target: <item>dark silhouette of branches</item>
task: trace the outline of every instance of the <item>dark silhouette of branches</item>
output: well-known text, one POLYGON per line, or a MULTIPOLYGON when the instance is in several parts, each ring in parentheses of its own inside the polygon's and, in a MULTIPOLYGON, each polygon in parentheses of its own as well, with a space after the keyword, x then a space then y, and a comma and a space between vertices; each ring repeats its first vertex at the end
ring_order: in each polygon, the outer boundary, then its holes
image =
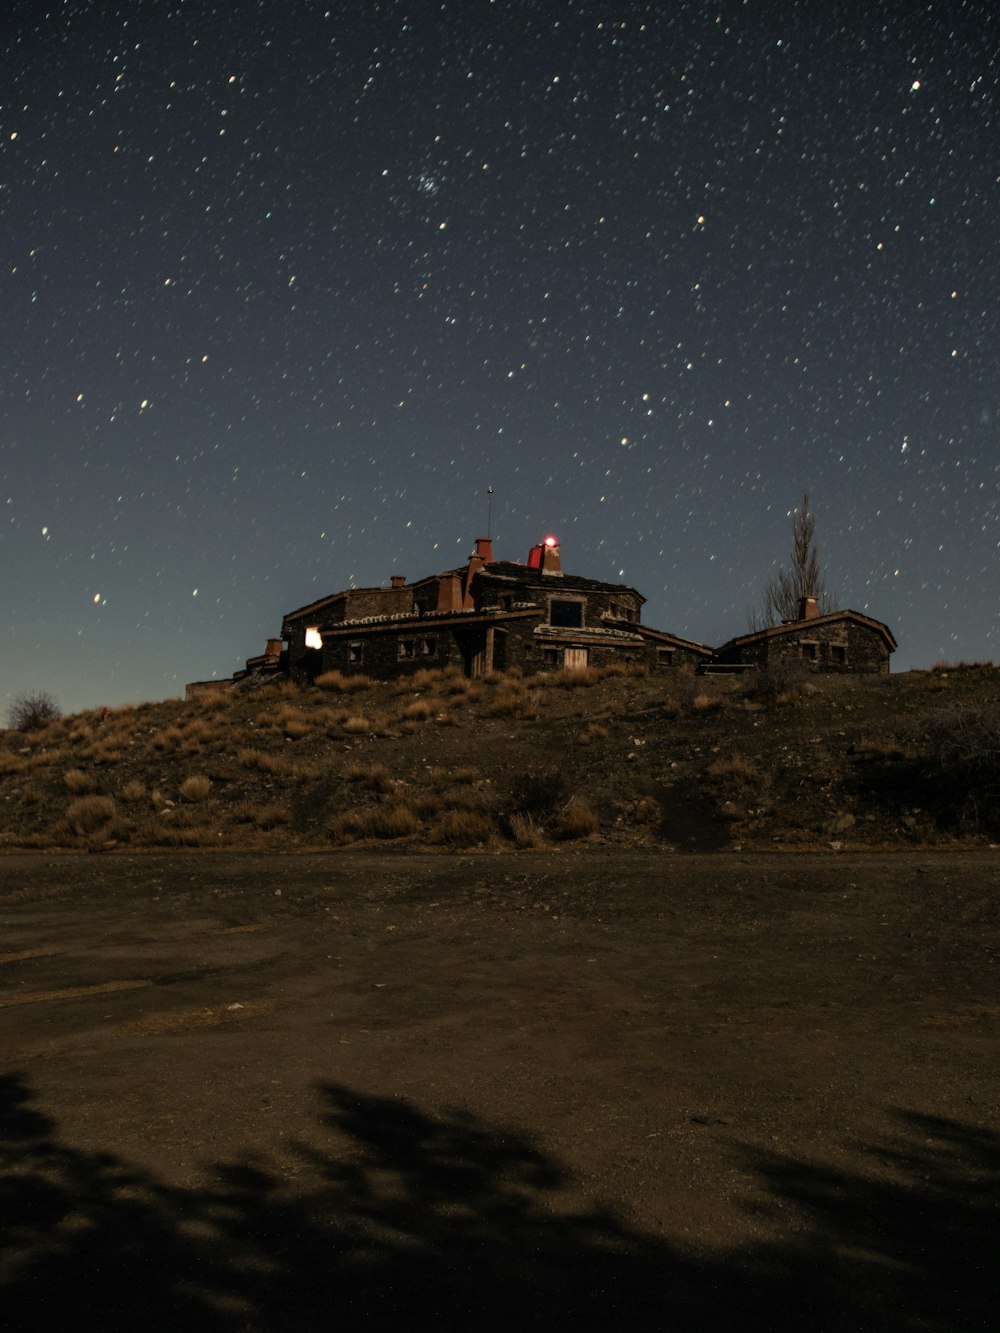
POLYGON ((749 613, 749 629, 753 632, 799 619, 801 599, 805 597, 816 598, 820 613, 830 610, 831 599, 820 560, 815 533, 815 521, 808 493, 803 496, 802 505, 792 513, 792 540, 789 568, 781 567, 771 574, 764 586, 758 606, 749 613))
POLYGON ((41 729, 61 717, 61 711, 52 695, 46 692, 17 695, 8 707, 7 714, 8 725, 11 730, 25 732, 41 729))
MULTIPOLYGON (((1000 1136, 986 1129, 909 1113, 896 1113, 897 1136, 877 1145, 854 1145, 845 1165, 829 1166, 728 1144, 765 1188, 749 1209, 783 1220, 777 1238, 695 1256, 632 1226, 606 1206, 570 1203, 568 1172, 525 1136, 457 1110, 433 1115, 402 1099, 366 1095, 332 1083, 319 1086, 324 1134, 316 1143, 282 1143, 282 1165, 249 1155, 209 1167, 202 1188, 177 1188, 110 1152, 83 1151, 61 1140, 55 1124, 33 1107, 23 1079, 0 1077, 0 1299, 5 1329, 185 1330, 202 1333, 296 1333, 303 1330, 500 1329, 630 1328, 705 1333, 736 1327, 751 1333, 806 1327, 818 1333, 955 1333, 994 1328, 1000 1136)), ((667 1161, 661 1195, 669 1227, 670 1179, 667 1161)))

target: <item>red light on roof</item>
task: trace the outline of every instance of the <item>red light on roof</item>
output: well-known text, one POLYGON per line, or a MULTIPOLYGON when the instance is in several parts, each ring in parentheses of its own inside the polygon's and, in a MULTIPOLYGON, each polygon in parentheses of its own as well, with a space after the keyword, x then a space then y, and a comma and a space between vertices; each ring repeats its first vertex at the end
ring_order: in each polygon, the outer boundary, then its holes
POLYGON ((553 536, 550 535, 545 538, 544 545, 549 548, 557 547, 557 539, 553 536))

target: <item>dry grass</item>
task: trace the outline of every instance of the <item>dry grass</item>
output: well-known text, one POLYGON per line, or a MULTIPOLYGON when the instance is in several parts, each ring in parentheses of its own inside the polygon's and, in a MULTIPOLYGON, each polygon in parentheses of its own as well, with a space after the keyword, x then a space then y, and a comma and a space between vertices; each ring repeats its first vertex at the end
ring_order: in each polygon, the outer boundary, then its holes
POLYGON ((359 784, 378 794, 387 794, 393 790, 396 784, 389 769, 381 764, 362 765, 358 764, 353 764, 345 768, 343 776, 346 781, 359 784))
POLYGON ((283 806, 277 803, 258 804, 250 800, 244 800, 231 807, 230 814, 235 822, 251 825, 261 830, 266 831, 288 824, 291 818, 289 811, 283 806))
POLYGON ((419 699, 406 706, 401 713, 404 720, 411 721, 424 722, 430 720, 440 708, 440 701, 428 699, 419 699))
POLYGON ((237 762, 246 768, 276 775, 292 775, 296 769, 279 756, 259 749, 247 748, 239 751, 237 755, 237 762))
POLYGON ((546 839, 543 827, 528 813, 519 812, 512 815, 509 820, 510 833, 513 840, 518 847, 539 849, 546 845, 546 839))
POLYGON ((94 792, 97 786, 96 779, 90 774, 78 768, 73 768, 64 773, 63 782, 68 791, 76 795, 82 795, 94 792))
POLYGON ((516 681, 511 682, 505 680, 499 686, 493 699, 485 710, 486 715, 491 717, 512 716, 531 721, 538 716, 538 692, 529 692, 523 683, 516 681))
POLYGON ((542 673, 534 678, 534 683, 546 687, 577 688, 594 686, 602 679, 602 673, 599 669, 591 667, 575 668, 542 673))
POLYGON ((210 779, 204 775, 191 775, 180 785, 179 792, 183 799, 191 803, 197 803, 206 799, 211 790, 212 784, 210 779))
POLYGON ((607 739, 609 732, 607 728, 600 724, 592 723, 584 730, 577 734, 576 739, 577 743, 584 746, 592 744, 596 741, 607 739))
POLYGON ((691 702, 693 711, 704 714, 710 712, 723 710, 726 702, 722 696, 702 692, 695 695, 691 702))
POLYGON ((577 797, 573 797, 558 813, 554 822, 553 829, 555 836, 562 840, 571 840, 589 837, 597 831, 599 823, 596 813, 588 803, 577 797))
POLYGON ((435 822, 427 840, 433 844, 463 847, 479 846, 488 843, 497 831, 493 820, 480 811, 464 809, 451 809, 444 812, 435 822))
POLYGON ((891 738, 866 736, 860 739, 855 746, 855 752, 868 758, 880 760, 897 760, 907 758, 908 750, 896 740, 891 738))
POLYGON ((368 718, 361 715, 351 715, 343 722, 343 730, 349 734, 363 734, 371 730, 371 724, 368 718))
POLYGON ((331 670, 316 677, 314 684, 322 690, 341 694, 360 692, 373 688, 376 682, 370 677, 362 674, 352 675, 345 675, 338 670, 331 670))
POLYGON ((115 817, 116 809, 114 800, 109 796, 88 795, 71 802, 66 811, 66 819, 73 831, 80 836, 86 836, 100 830, 115 817))
POLYGON ((412 808, 404 802, 393 802, 350 810, 335 816, 329 826, 329 835, 334 842, 341 843, 369 840, 392 840, 414 836, 419 831, 419 822, 412 808))
POLYGON ((735 754, 728 758, 716 760, 707 767, 706 773, 709 778, 723 786, 733 789, 748 787, 759 783, 761 779, 759 771, 752 761, 739 754, 735 754))
POLYGON ((137 803, 142 801, 146 798, 147 792, 145 784, 138 780, 134 779, 125 783, 121 789, 120 795, 126 802, 133 803, 137 803))

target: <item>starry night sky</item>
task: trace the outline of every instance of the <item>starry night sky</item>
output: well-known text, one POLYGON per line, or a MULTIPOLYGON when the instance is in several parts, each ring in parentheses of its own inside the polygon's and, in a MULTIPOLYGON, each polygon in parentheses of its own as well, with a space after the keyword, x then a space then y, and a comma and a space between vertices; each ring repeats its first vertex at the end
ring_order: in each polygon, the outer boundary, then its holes
POLYGON ((186 681, 231 672, 278 630, 282 613, 343 586, 422 576, 462 562, 486 527, 488 485, 497 558, 520 559, 548 532, 557 533, 568 572, 632 584, 646 595, 645 623, 715 645, 744 630, 763 581, 790 546, 790 511, 808 490, 835 602, 884 619, 901 644, 893 668, 999 656, 1000 164, 998 13, 988 0, 859 5, 768 0, 600 4, 585 0, 366 0, 362 3, 53 0, 5 4, 0 156, 4 373, 0 382, 0 553, 7 627, 0 650, 0 706, 22 690, 49 689, 65 709, 177 695, 186 681))

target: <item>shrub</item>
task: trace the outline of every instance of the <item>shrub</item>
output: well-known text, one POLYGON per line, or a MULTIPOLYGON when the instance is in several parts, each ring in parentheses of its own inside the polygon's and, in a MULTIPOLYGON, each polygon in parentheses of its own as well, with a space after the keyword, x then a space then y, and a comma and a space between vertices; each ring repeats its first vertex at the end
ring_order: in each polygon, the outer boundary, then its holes
POLYGON ((806 691, 810 673, 805 664, 799 658, 788 656, 760 664, 747 672, 743 679, 744 693, 749 697, 758 699, 771 705, 788 702, 806 691))
POLYGON ((986 704, 940 708, 926 720, 930 755, 940 768, 955 782, 993 796, 1000 794, 1000 704, 986 704))
POLYGON ((45 691, 32 693, 26 693, 15 696, 7 711, 8 726, 12 731, 29 732, 43 729, 61 717, 61 711, 53 696, 45 691))
POLYGON ((85 836, 99 830, 115 817, 115 803, 109 796, 86 795, 71 803, 66 812, 67 821, 78 835, 85 836))
POLYGON ((721 696, 702 692, 695 695, 690 705, 694 711, 704 713, 722 710, 725 706, 725 701, 721 696))
POLYGON ((140 780, 134 779, 124 784, 121 790, 121 795, 124 800, 130 803, 142 801, 146 797, 147 791, 146 787, 140 780))
POLYGON ((556 764, 537 768, 527 769, 520 773, 514 781, 511 790, 511 808, 514 814, 526 814, 537 820, 544 820, 551 817, 555 811, 566 803, 568 780, 566 772, 556 764))
POLYGON ((569 840, 587 837, 597 831, 599 821, 593 809, 584 800, 574 797, 559 811, 554 824, 555 835, 560 839, 569 840))
POLYGON ((493 821, 484 814, 478 811, 461 809, 452 809, 446 811, 436 822, 429 838, 432 843, 466 847, 487 843, 495 831, 493 821))
POLYGON ((206 775, 192 775, 181 784, 179 791, 182 798, 188 802, 195 803, 202 801, 208 796, 212 785, 211 781, 206 775))
POLYGON ((862 737, 855 746, 855 752, 872 759, 887 760, 896 760, 905 758, 907 753, 904 747, 894 739, 874 737, 862 737))
POLYGON ((351 693, 367 690, 373 687, 375 683, 371 678, 363 674, 351 675, 346 676, 338 670, 330 670, 316 677, 314 684, 319 688, 326 691, 337 693, 351 693))
POLYGON ((404 719, 412 721, 427 721, 434 715, 436 710, 433 701, 426 699, 421 699, 413 702, 404 708, 402 715, 404 719))
POLYGON ((759 782, 760 774, 756 766, 742 755, 735 754, 729 758, 716 760, 705 769, 708 777, 724 786, 736 788, 748 787, 759 782))
POLYGON ((369 720, 363 716, 359 715, 352 715, 346 719, 343 725, 343 730, 350 734, 362 734, 368 732, 371 727, 369 720))
POLYGON ((545 836, 543 828, 527 813, 515 813, 510 818, 509 823, 511 836, 518 847, 526 848, 539 848, 545 845, 545 836))
POLYGON ((347 811, 334 817, 329 826, 329 831, 334 841, 345 842, 369 839, 389 840, 411 836, 419 830, 419 823, 412 809, 406 803, 396 802, 347 811))
POLYGON ((81 795, 92 792, 96 789, 97 783, 93 776, 77 768, 66 771, 63 776, 64 785, 72 794, 81 795))
POLYGON ((395 784, 389 769, 381 764, 362 765, 354 764, 347 767, 344 771, 345 781, 362 784, 367 788, 378 794, 385 794, 393 790, 395 784))

